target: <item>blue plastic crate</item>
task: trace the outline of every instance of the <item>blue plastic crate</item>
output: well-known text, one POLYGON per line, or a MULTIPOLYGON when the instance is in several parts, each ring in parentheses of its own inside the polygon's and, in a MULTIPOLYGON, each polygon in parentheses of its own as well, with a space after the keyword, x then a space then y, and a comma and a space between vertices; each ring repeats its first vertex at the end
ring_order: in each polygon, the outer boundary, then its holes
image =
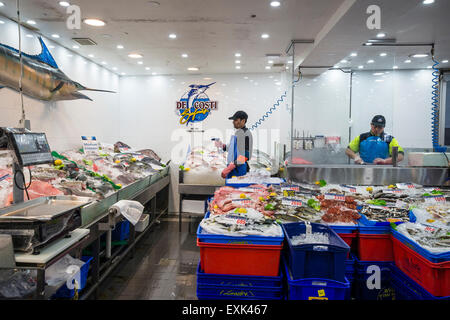
POLYGON ((360 225, 356 224, 352 226, 347 226, 337 225, 327 224, 330 228, 334 230, 337 234, 349 234, 357 232, 359 228, 359 226, 360 225))
POLYGON ((391 272, 393 264, 392 262, 366 261, 361 261, 355 258, 356 271, 355 275, 356 275, 354 282, 355 286, 355 298, 358 300, 396 300, 396 293, 394 289, 391 284, 391 272), (375 274, 372 272, 367 273, 368 266, 378 266, 380 269, 380 276, 381 276, 379 288, 369 288, 366 281, 375 274))
POLYGON ((427 291, 420 285, 404 273, 397 267, 393 265, 391 276, 392 287, 395 289, 396 293, 397 300, 450 300, 450 296, 444 297, 436 297, 427 291))
MULTIPOLYGON (((388 221, 382 222, 371 220, 369 220, 364 214, 360 212, 360 207, 358 207, 358 212, 361 216, 361 218, 357 220, 360 222, 360 225, 367 226, 385 227, 389 227, 391 226, 391 222, 386 222, 388 221)), ((412 211, 409 211, 408 215, 409 219, 409 222, 413 222, 412 223, 416 222, 417 218, 416 217, 412 211)), ((394 222, 394 224, 399 225, 397 224, 405 223, 400 221, 401 222, 394 222)))
POLYGON ((282 224, 286 238, 287 245, 285 252, 288 265, 291 271, 294 279, 315 278, 337 280, 335 281, 345 282, 345 261, 350 248, 329 226, 315 223, 311 223, 312 231, 314 233, 318 232, 328 234, 329 238, 329 244, 312 244, 292 245, 291 238, 306 233, 306 226, 304 222, 282 224))
POLYGON ((111 237, 112 241, 123 241, 128 239, 129 238, 130 228, 130 222, 127 220, 125 220, 120 222, 116 225, 114 230, 112 230, 112 235, 111 237))
MULTIPOLYGON (((238 244, 249 244, 272 245, 281 245, 284 240, 284 232, 282 228, 282 233, 283 233, 281 237, 270 237, 249 235, 245 236, 245 235, 237 237, 235 236, 231 236, 215 234, 207 234, 203 233, 202 234, 203 230, 199 224, 197 231, 197 236, 200 241, 206 243, 215 243, 238 244)), ((211 212, 207 212, 204 218, 209 218, 211 212)))
MULTIPOLYGON (((82 256, 81 260, 86 263, 80 268, 80 282, 78 292, 82 291, 86 285, 88 274, 90 264, 93 258, 94 257, 86 256, 82 256)), ((75 294, 75 290, 73 289, 68 289, 65 283, 61 288, 59 288, 53 296, 55 298, 73 298, 75 294)))
POLYGON ((281 263, 280 266, 280 273, 278 277, 254 276, 234 275, 212 274, 208 274, 203 272, 200 267, 200 261, 197 270, 197 284, 200 285, 227 286, 237 287, 242 288, 242 287, 253 288, 261 287, 280 288, 283 286, 283 280, 284 278, 281 263))
POLYGON ((392 236, 422 256, 426 259, 433 263, 438 263, 443 262, 450 261, 450 251, 441 253, 433 253, 427 250, 411 239, 405 236, 396 230, 391 227, 392 236))
POLYGON ((391 229, 390 225, 385 225, 377 226, 375 225, 369 226, 360 221, 364 218, 361 214, 362 217, 358 220, 358 230, 360 234, 390 234, 391 230, 391 229))
POLYGON ((344 300, 350 297, 349 293, 350 291, 350 283, 345 276, 343 282, 328 279, 316 278, 308 278, 296 280, 293 280, 288 266, 284 261, 283 264, 285 268, 285 273, 287 277, 288 289, 288 300, 344 300))
POLYGON ((356 269, 356 257, 352 254, 350 254, 349 259, 345 260, 345 273, 348 274, 354 274, 356 269))

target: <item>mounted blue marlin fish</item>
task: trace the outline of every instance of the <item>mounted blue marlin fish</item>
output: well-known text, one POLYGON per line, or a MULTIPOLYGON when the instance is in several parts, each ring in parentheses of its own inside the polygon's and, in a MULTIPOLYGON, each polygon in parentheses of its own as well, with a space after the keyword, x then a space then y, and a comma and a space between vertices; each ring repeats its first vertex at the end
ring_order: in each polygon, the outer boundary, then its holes
MULTIPOLYGON (((36 99, 47 101, 70 100, 83 99, 92 100, 87 96, 78 92, 82 90, 115 93, 111 91, 86 88, 82 85, 68 78, 59 68, 51 54, 47 48, 41 37, 39 39, 43 51, 38 55, 31 55, 22 53, 23 72, 22 85, 23 94, 36 99)), ((0 44, 0 88, 7 87, 20 92, 19 80, 21 71, 20 55, 18 50, 4 44, 0 44)))

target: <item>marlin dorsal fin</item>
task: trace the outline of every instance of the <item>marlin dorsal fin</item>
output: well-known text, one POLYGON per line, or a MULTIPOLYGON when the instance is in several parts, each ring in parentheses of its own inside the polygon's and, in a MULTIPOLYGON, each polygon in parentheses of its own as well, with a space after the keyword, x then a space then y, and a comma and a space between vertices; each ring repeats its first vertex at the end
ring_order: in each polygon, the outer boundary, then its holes
POLYGON ((42 50, 40 54, 35 56, 34 57, 40 61, 49 65, 54 68, 59 69, 59 68, 51 54, 47 47, 43 41, 41 37, 39 37, 39 39, 41 46, 42 50))

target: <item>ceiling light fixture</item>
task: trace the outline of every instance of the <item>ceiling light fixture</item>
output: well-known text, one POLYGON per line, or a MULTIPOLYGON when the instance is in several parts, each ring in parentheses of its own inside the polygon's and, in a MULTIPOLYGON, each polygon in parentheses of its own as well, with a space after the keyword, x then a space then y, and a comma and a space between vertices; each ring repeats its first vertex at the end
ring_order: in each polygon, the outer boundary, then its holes
POLYGON ((33 20, 29 20, 28 19, 27 24, 32 25, 36 25, 36 22, 33 20))
POLYGON ((94 18, 87 18, 89 19, 84 19, 83 22, 88 25, 96 27, 101 27, 105 25, 106 23, 102 20, 94 18))
POLYGON ((175 34, 171 34, 170 33, 169 38, 173 39, 177 38, 177 35, 175 34))
POLYGON ((241 57, 241 53, 235 53, 235 57, 241 57))
POLYGON ((146 71, 150 70, 150 67, 146 67, 145 70, 148 70, 146 71))
POLYGON ((94 55, 93 54, 89 54, 88 57, 94 58, 94 55))
POLYGON ((51 36, 54 38, 59 38, 61 37, 57 34, 52 34, 51 36))
POLYGON ((181 55, 183 58, 188 58, 188 54, 185 54, 185 53, 181 55))
POLYGON ((138 61, 137 63, 140 65, 144 64, 143 63, 143 61, 138 61))
POLYGON ((387 53, 380 53, 380 56, 383 57, 387 56, 387 53))
POLYGON ((264 68, 268 70, 272 68, 270 66, 266 66, 266 67, 264 68))
POLYGON ((374 63, 374 60, 368 60, 367 63, 372 64, 370 63, 374 63))
POLYGON ((398 69, 398 66, 393 66, 394 71, 396 69, 398 69))
POLYGON ((428 54, 415 54, 411 56, 414 58, 423 58, 428 57, 428 54))
POLYGON ((121 75, 124 76, 127 74, 122 72, 121 75))
POLYGON ((115 71, 117 70, 117 67, 115 67, 111 68, 115 71))
POLYGON ((4 5, 1 1, 0 3, 0 7, 3 7, 4 5))
POLYGON ((424 0, 423 3, 423 4, 428 5, 428 4, 432 4, 436 1, 434 0, 424 0))
POLYGON ((32 38, 33 36, 34 35, 28 34, 27 33, 26 37, 32 38))
POLYGON ((239 60, 235 60, 236 65, 237 64, 240 64, 242 62, 239 60))
POLYGON ((0 24, 3 24, 6 23, 2 20, 0 20, 0 24))
POLYGON ((273 60, 268 60, 268 62, 269 64, 273 64, 273 60))
POLYGON ((241 69, 241 66, 237 66, 234 68, 238 69, 241 69))
POLYGON ((431 69, 433 67, 431 66, 427 66, 427 69, 431 69))
POLYGON ((116 48, 119 49, 124 49, 124 46, 119 44, 119 46, 118 44, 116 48))
POLYGON ((196 67, 190 67, 186 69, 189 71, 197 71, 200 69, 196 67))
POLYGON ((270 4, 272 7, 279 7, 281 5, 280 1, 271 1, 270 4))
POLYGON ((138 53, 131 53, 127 55, 129 56, 128 57, 135 59, 143 58, 143 55, 138 53))
POLYGON ((448 63, 448 60, 444 60, 440 63, 448 63))
POLYGON ((371 46, 373 44, 369 42, 368 42, 364 44, 366 45, 364 46, 371 46))
POLYGON ((71 47, 74 49, 79 49, 79 46, 75 45, 71 47))
POLYGON ((156 72, 152 72, 153 77, 154 76, 158 74, 156 72))
POLYGON ((262 33, 261 38, 266 39, 270 37, 268 34, 263 34, 262 33))
POLYGON ((378 33, 377 36, 377 38, 383 38, 387 35, 384 33, 378 33))
POLYGON ((383 72, 379 72, 377 73, 373 73, 374 76, 380 76, 385 74, 383 72))
POLYGON ((65 1, 61 1, 60 0, 59 5, 63 7, 67 7, 70 6, 70 3, 65 1))
POLYGON ((409 60, 405 60, 404 63, 411 63, 411 60, 407 59, 409 60))
POLYGON ((107 62, 103 61, 102 62, 103 65, 107 65, 107 62))
POLYGON ((348 61, 344 59, 339 62, 341 63, 348 63, 348 61))
POLYGON ((357 55, 357 53, 351 53, 350 56, 352 57, 356 57, 357 55))
POLYGON ((365 67, 361 65, 357 67, 359 68, 357 69, 363 69, 365 67))

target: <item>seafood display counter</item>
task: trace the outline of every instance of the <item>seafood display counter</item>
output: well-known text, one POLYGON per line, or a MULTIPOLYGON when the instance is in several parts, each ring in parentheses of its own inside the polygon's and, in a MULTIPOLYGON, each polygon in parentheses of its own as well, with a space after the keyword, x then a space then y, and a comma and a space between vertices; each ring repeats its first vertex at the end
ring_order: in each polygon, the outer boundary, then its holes
POLYGON ((292 181, 299 182, 313 182, 322 179, 330 183, 361 185, 386 185, 404 182, 416 183, 425 186, 442 186, 446 184, 448 179, 449 171, 448 167, 415 167, 401 166, 395 167, 391 166, 371 165, 287 165, 287 178, 292 181))

